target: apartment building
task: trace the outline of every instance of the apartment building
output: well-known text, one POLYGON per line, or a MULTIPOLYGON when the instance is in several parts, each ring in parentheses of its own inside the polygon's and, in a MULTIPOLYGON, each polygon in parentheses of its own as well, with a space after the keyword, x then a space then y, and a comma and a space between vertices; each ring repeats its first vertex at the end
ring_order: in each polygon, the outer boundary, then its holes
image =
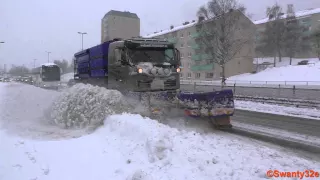
MULTIPOLYGON (((157 32, 144 36, 147 38, 153 38, 151 37, 168 39, 170 41, 174 43, 179 50, 181 54, 182 71, 181 76, 181 80, 219 80, 221 77, 221 67, 217 64, 212 62, 212 60, 208 59, 208 55, 204 53, 197 38, 199 38, 201 32, 196 28, 200 25, 195 21, 182 23, 185 25, 175 27, 171 26, 170 29, 157 32)), ((240 52, 230 61, 226 64, 225 69, 225 73, 226 77, 228 77, 239 74, 252 72, 253 68, 254 48, 254 37, 255 27, 252 21, 240 12, 239 15, 240 17, 237 23, 241 24, 240 28, 234 33, 236 38, 245 37, 250 39, 250 43, 245 44, 242 48, 240 52)), ((211 21, 207 21, 209 22, 204 23, 211 23, 211 21)))
MULTIPOLYGON (((316 30, 320 27, 320 8, 316 8, 314 9, 309 9, 295 12, 295 16, 299 23, 299 24, 303 26, 303 35, 308 39, 309 36, 316 30)), ((265 31, 266 24, 270 22, 269 18, 265 18, 260 20, 254 21, 255 26, 256 24, 257 30, 255 36, 255 44, 259 44, 260 41, 264 31, 265 31)), ((296 55, 297 58, 309 58, 313 57, 313 58, 317 57, 317 53, 311 50, 307 52, 298 52, 296 55)), ((285 20, 288 15, 288 14, 284 13, 282 16, 282 19, 285 20)), ((287 8, 293 10, 293 6, 291 3, 287 8)), ((256 57, 262 57, 262 55, 257 52, 256 53, 256 57)))
POLYGON ((105 14, 101 21, 101 43, 116 38, 125 38, 123 39, 130 38, 140 36, 140 19, 137 15, 137 14, 126 11, 122 12, 120 11, 112 10, 105 14))

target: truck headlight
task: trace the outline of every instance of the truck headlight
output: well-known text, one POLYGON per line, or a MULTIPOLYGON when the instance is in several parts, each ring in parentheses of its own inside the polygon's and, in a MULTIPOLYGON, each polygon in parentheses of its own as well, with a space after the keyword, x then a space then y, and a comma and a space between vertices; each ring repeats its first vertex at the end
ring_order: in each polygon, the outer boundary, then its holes
POLYGON ((182 71, 180 70, 182 69, 178 68, 176 70, 178 73, 182 71))
POLYGON ((144 71, 140 68, 138 68, 138 73, 142 73, 144 71))

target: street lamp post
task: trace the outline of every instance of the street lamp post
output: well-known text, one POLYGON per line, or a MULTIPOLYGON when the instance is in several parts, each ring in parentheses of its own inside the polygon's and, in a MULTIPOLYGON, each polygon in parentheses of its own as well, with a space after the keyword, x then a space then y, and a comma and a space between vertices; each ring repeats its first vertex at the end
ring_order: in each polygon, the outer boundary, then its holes
POLYGON ((35 63, 37 59, 33 59, 33 65, 35 69, 36 64, 35 63))
POLYGON ((48 64, 49 62, 49 57, 51 52, 46 51, 48 55, 48 64))
POLYGON ((83 49, 83 35, 88 34, 85 32, 78 32, 78 34, 80 34, 82 38, 82 51, 83 49))

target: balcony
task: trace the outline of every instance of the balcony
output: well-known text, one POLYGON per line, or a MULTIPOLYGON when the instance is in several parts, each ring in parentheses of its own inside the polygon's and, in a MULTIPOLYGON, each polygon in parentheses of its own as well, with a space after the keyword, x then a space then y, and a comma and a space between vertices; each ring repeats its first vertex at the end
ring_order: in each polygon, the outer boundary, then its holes
POLYGON ((193 55, 192 54, 191 59, 195 61, 207 60, 212 59, 210 55, 208 54, 195 54, 197 55, 193 55))
POLYGON ((191 44, 192 49, 200 49, 200 46, 198 44, 194 43, 191 44))
POLYGON ((193 38, 197 38, 200 37, 200 33, 198 32, 194 32, 193 34, 192 32, 190 36, 193 38))
POLYGON ((204 65, 195 65, 191 66, 191 70, 194 71, 210 71, 214 69, 214 64, 208 64, 204 65))
POLYGON ((213 59, 211 55, 207 54, 203 54, 202 57, 203 60, 208 60, 213 59))
POLYGON ((202 60, 201 57, 201 55, 193 55, 192 54, 191 59, 195 61, 199 61, 202 60))

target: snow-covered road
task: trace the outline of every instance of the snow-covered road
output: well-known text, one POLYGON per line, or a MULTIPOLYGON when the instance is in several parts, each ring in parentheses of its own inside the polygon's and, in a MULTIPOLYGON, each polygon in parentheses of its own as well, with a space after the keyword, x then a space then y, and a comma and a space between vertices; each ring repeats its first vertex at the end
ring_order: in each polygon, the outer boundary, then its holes
MULTIPOLYGON (((161 124, 156 121, 134 114, 117 112, 113 107, 120 106, 123 101, 100 95, 109 94, 116 98, 117 93, 104 91, 96 87, 88 86, 76 86, 77 89, 70 89, 63 93, 40 89, 32 86, 12 83, 8 84, 0 83, 0 90, 0 122, 1 126, 0 133, 0 180, 7 180, 66 180, 75 179, 79 180, 96 179, 128 180, 193 179, 209 180, 216 179, 265 179, 267 170, 272 169, 283 171, 303 171, 307 169, 320 170, 320 163, 298 157, 291 153, 278 150, 260 143, 235 136, 218 133, 202 134, 189 130, 180 130, 161 124), (72 129, 63 129, 53 122, 57 122, 60 126, 64 118, 74 118, 75 113, 69 111, 90 113, 93 117, 95 123, 104 118, 104 124, 95 131, 86 128, 78 130, 72 129), (108 104, 101 104, 104 100, 110 98, 108 104), (106 106, 108 110, 99 107, 106 106), (89 111, 82 108, 91 109, 89 111)), ((88 116, 79 116, 78 121, 87 122, 88 116)), ((127 111, 127 106, 121 110, 127 111)))

